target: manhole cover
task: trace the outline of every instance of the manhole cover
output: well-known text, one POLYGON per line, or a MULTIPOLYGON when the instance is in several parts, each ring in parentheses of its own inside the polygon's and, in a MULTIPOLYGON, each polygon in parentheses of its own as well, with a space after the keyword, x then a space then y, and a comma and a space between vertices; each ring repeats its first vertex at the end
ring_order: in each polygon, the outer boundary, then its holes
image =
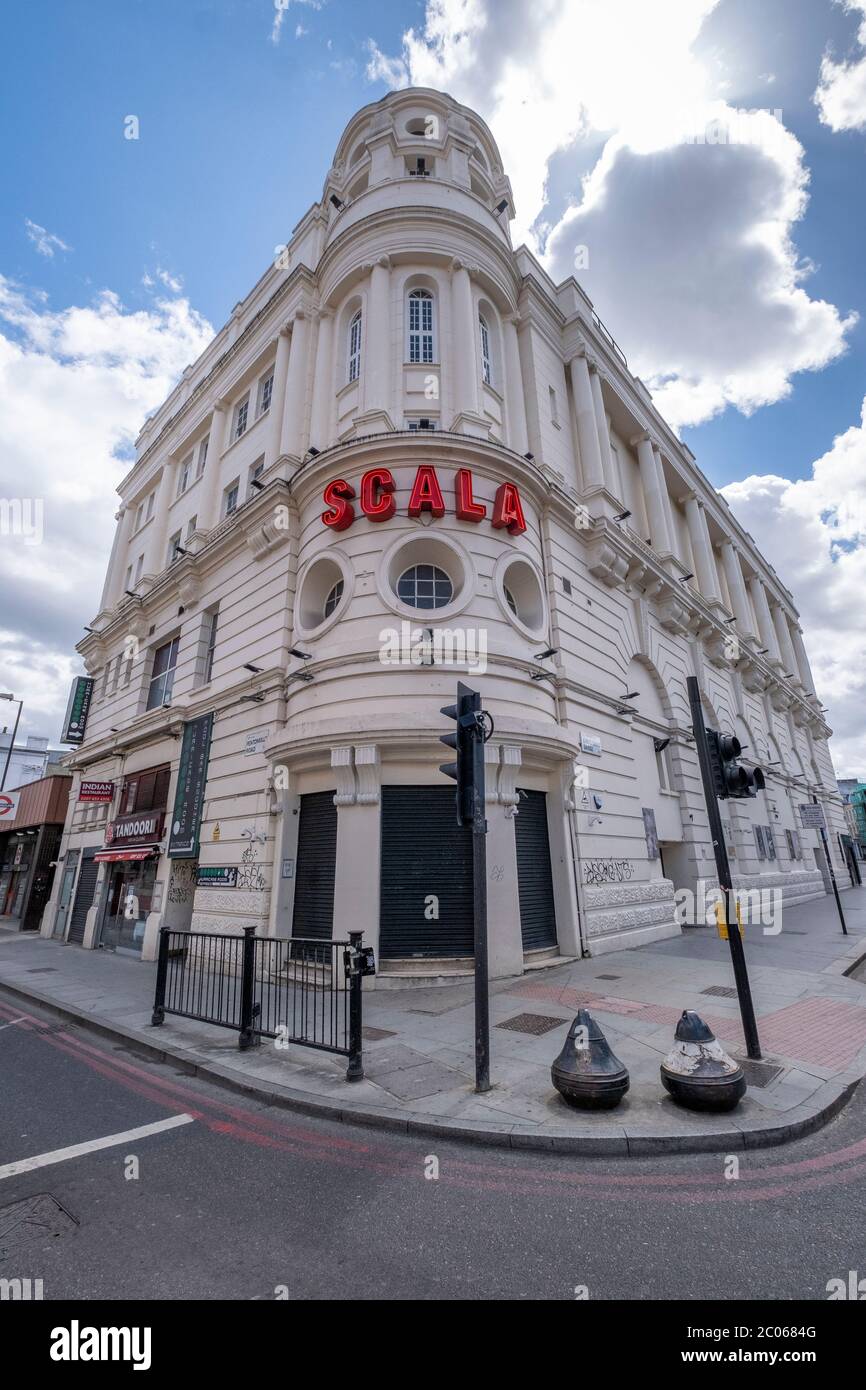
POLYGON ((737 992, 735 987, 729 987, 714 985, 700 991, 701 994, 706 996, 730 998, 736 997, 737 992))
POLYGON ((611 981, 617 981, 622 977, 612 974, 599 974, 596 978, 600 980, 611 981))
POLYGON ((12 1203, 0 1209, 0 1261, 39 1240, 63 1235, 75 1230, 78 1223, 50 1194, 42 1193, 12 1203))
POLYGON ((56 967, 38 967, 36 968, 31 968, 25 973, 56 973, 56 967))
POLYGON ((765 1088, 784 1070, 782 1066, 747 1059, 737 1058, 738 1063, 742 1069, 746 1078, 748 1087, 765 1088))
POLYGON ((553 1017, 530 1013, 521 1013, 506 1021, 499 1023, 495 1027, 537 1036, 541 1036, 554 1029, 562 1026, 568 1022, 566 1019, 553 1017))
POLYGON ((372 1042, 396 1036, 396 1031, 366 1025, 362 1027, 362 1039, 372 1042))

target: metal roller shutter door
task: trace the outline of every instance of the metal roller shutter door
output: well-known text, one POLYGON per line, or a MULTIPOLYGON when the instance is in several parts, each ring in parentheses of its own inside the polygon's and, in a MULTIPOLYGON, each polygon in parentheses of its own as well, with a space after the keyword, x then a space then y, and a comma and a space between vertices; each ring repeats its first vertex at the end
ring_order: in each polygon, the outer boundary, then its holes
POLYGON ((296 881, 294 901, 292 936, 328 940, 332 939, 337 833, 337 810, 334 804, 333 790, 309 794, 300 796, 296 881))
POLYGON ((74 903, 67 938, 68 942, 78 944, 83 942, 87 913, 92 905, 99 867, 93 858, 97 849, 85 849, 83 853, 74 903))
POLYGON ((384 786, 382 790, 381 896, 380 909, 380 956, 384 958, 473 956, 471 831, 457 827, 454 787, 384 786), (438 898, 438 921, 425 918, 426 901, 431 895, 438 898))
POLYGON ((516 843, 519 901, 523 950, 529 951, 554 947, 557 943, 555 913, 547 819, 546 793, 532 790, 522 790, 516 820, 516 843))

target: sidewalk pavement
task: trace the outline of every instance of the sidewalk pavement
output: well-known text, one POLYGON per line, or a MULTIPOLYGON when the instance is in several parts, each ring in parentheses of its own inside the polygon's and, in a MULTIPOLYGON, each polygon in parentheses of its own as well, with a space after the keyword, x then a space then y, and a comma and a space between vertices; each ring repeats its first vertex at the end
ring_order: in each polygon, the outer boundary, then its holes
POLYGON ((841 894, 850 936, 843 937, 832 895, 788 910, 779 937, 747 929, 746 951, 764 1061, 746 1064, 749 1091, 731 1115, 702 1115, 679 1108, 660 1086, 659 1066, 672 1044, 676 1022, 684 1008, 697 1010, 729 1051, 743 1061, 745 1052, 728 946, 712 928, 692 928, 679 938, 529 973, 491 985, 491 1092, 475 1095, 472 984, 364 991, 364 1081, 345 1082, 345 1059, 295 1045, 280 1051, 270 1043, 241 1054, 234 1032, 170 1016, 159 1029, 150 1025, 156 966, 120 955, 88 951, 36 936, 0 931, 0 986, 209 1078, 291 1108, 354 1122, 509 1146, 613 1154, 743 1149, 784 1142, 824 1124, 838 1112, 866 1071, 866 986, 846 975, 866 956, 866 887, 841 894), (616 1111, 592 1113, 569 1109, 551 1086, 550 1070, 578 1006, 588 1006, 631 1075, 631 1090, 616 1111))

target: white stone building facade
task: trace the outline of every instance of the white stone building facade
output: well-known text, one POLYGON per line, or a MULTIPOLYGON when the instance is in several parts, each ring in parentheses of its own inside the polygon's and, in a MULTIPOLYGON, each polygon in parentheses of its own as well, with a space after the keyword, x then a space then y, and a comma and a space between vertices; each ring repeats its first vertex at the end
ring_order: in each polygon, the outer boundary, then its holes
POLYGON ((160 926, 338 937, 359 928, 380 962, 379 983, 468 969, 467 835, 454 822, 454 786, 437 771, 458 675, 479 691, 496 724, 486 751, 491 973, 504 977, 558 956, 600 953, 679 933, 673 892, 715 878, 686 695, 686 676, 698 676, 709 726, 735 733, 767 775, 767 791, 722 806, 737 882, 779 889, 789 903, 826 891, 819 834, 800 829, 796 806, 816 796, 825 806, 836 875, 847 883, 837 835, 845 826, 821 712, 792 596, 660 415, 574 278, 555 285, 529 251, 510 244, 511 191, 493 136, 477 115, 436 91, 409 88, 358 111, 343 134, 322 193, 261 279, 139 435, 136 462, 121 484, 117 531, 100 610, 78 648, 95 683, 85 739, 70 760, 75 775, 59 873, 42 931, 89 945, 118 945, 154 957, 160 926), (172 858, 168 840, 184 724, 209 713, 213 725, 197 860, 172 858), (143 831, 139 860, 96 861, 110 824, 128 846, 143 831), (446 663, 443 632, 484 656, 473 672, 446 663), (81 780, 113 783, 111 803, 79 802, 81 780), (237 869, 234 884, 198 883, 205 868, 237 869), (390 634, 409 634, 403 661, 390 634))

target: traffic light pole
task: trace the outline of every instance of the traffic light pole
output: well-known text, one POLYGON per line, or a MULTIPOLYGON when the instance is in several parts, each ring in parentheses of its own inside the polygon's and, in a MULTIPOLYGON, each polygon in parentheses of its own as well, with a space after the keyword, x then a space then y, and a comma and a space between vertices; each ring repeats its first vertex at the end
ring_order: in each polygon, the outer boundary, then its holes
POLYGON ((736 909, 732 911, 733 895, 730 867, 724 837, 698 683, 696 677, 688 677, 687 682, 692 721, 708 815, 710 834, 714 850, 719 885, 724 897, 724 915, 748 1057, 757 1060, 762 1057, 743 946, 736 909))
MULTIPOLYGON (((819 829, 828 869, 830 875, 843 934, 848 935, 847 927, 844 915, 829 847, 826 831, 822 824, 819 829)), ((812 800, 813 804, 819 804, 817 796, 813 795, 812 800)))

